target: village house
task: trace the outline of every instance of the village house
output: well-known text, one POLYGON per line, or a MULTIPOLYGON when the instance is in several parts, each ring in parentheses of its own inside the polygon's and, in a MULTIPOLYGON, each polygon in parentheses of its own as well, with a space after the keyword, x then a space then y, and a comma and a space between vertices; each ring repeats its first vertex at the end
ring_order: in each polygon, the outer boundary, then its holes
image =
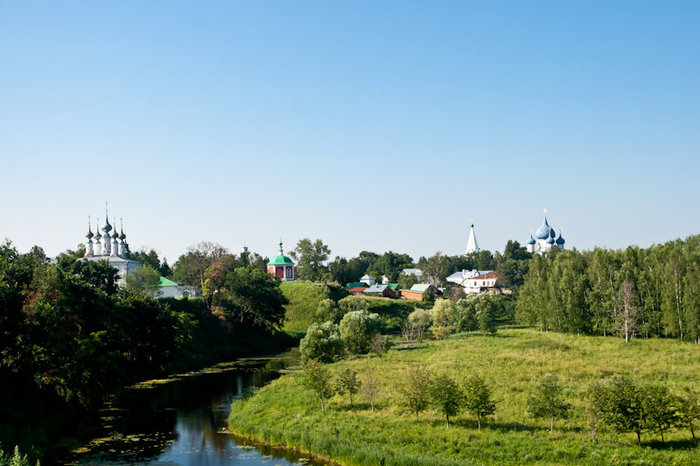
POLYGON ((430 298, 434 298, 437 291, 437 288, 431 284, 415 284, 409 290, 403 289, 400 290, 401 294, 401 297, 409 300, 422 301, 426 292, 430 298))
POLYGON ((500 275, 494 271, 463 270, 450 275, 445 279, 449 282, 454 283, 463 287, 466 294, 475 294, 483 292, 499 292, 499 281, 500 275))
POLYGON ((364 290, 364 295, 372 295, 390 298, 395 298, 396 294, 394 290, 388 285, 384 284, 375 284, 364 290))

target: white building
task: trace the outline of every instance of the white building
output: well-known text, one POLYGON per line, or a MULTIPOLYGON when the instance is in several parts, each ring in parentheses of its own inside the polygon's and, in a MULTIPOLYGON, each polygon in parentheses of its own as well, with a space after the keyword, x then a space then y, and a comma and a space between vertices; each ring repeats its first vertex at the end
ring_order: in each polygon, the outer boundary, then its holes
POLYGON ((531 232, 529 240, 526 243, 526 248, 528 252, 542 255, 554 248, 558 248, 560 251, 564 249, 565 242, 560 229, 558 233, 549 224, 546 216, 547 212, 545 208, 543 224, 537 229, 534 239, 531 232))
POLYGON ((107 260, 110 266, 117 269, 119 279, 118 284, 122 286, 125 284, 125 277, 132 271, 140 267, 141 263, 128 258, 129 248, 123 229, 123 224, 119 233, 112 226, 109 222, 107 212, 105 218, 105 223, 102 229, 104 235, 100 233, 99 218, 97 222, 97 234, 93 234, 91 230, 91 223, 89 220, 89 229, 86 235, 87 240, 85 243, 85 259, 93 261, 102 260, 107 260))
POLYGON ((360 281, 365 283, 370 287, 376 284, 376 279, 372 276, 367 274, 362 277, 361 277, 360 281))
POLYGON ((500 278, 499 274, 494 271, 463 270, 450 275, 445 279, 449 282, 454 283, 463 287, 466 294, 474 294, 494 290, 497 288, 499 278, 500 278))
POLYGON ((479 252, 480 251, 475 235, 474 229, 474 225, 472 222, 470 229, 470 233, 469 235, 465 252, 466 255, 479 252))

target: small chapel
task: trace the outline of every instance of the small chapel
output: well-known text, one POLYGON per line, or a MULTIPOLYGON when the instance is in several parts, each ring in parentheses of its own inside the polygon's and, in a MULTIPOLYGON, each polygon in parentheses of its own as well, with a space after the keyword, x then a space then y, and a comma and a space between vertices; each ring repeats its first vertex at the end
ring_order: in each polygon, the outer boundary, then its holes
POLYGON ((287 256, 283 252, 283 244, 280 240, 279 247, 279 254, 276 256, 267 264, 268 272, 272 277, 277 278, 283 281, 294 281, 296 278, 295 263, 287 256))

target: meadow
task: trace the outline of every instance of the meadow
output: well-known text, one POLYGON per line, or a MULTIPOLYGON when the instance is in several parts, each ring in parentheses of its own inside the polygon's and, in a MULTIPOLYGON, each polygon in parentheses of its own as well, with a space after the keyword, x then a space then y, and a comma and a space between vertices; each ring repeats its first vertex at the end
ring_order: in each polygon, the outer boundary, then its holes
POLYGON ((614 373, 628 375, 641 384, 654 383, 666 385, 673 393, 682 394, 688 389, 700 395, 700 346, 669 339, 640 339, 627 343, 618 338, 545 333, 527 329, 514 329, 487 336, 476 333, 457 334, 443 341, 430 341, 412 348, 397 346, 383 356, 362 356, 328 365, 334 373, 348 366, 358 371, 360 378, 372 370, 381 383, 375 411, 371 411, 368 401, 358 393, 351 408, 348 396, 335 395, 322 413, 318 398, 301 384, 301 374, 287 374, 246 398, 234 403, 229 421, 231 431, 268 443, 309 451, 344 464, 373 465, 381 464, 406 465, 508 464, 538 463, 559 464, 700 464, 700 449, 693 444, 689 430, 672 430, 666 433, 664 443, 656 433, 644 432, 642 447, 637 446, 635 434, 618 434, 602 425, 595 443, 589 431, 590 420, 586 410, 586 390, 596 379, 614 373), (405 370, 414 364, 427 368, 434 374, 447 374, 460 382, 474 374, 482 376, 491 387, 497 404, 495 415, 489 417, 479 433, 475 417, 463 412, 456 416, 451 427, 446 427, 443 416, 435 411, 423 412, 419 421, 401 405, 398 388, 405 370), (549 373, 557 374, 563 386, 566 401, 572 405, 569 418, 555 422, 552 435, 547 421, 532 418, 527 411, 527 399, 542 376, 549 373))

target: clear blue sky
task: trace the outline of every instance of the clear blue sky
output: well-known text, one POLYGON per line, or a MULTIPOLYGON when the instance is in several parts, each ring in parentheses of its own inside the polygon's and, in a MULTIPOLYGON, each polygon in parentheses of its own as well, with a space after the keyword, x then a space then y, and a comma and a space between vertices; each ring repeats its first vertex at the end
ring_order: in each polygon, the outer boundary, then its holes
POLYGON ((52 256, 81 242, 89 215, 103 217, 105 199, 116 217, 123 216, 131 248, 153 247, 172 262, 190 245, 203 240, 217 241, 237 252, 244 243, 262 255, 274 255, 280 236, 290 248, 302 237, 322 238, 336 254, 351 256, 362 250, 407 252, 413 256, 463 252, 472 217, 481 247, 501 251, 508 238, 524 242, 548 207, 552 226, 562 229, 568 245, 576 248, 642 246, 700 233, 700 11, 699 1, 477 1, 249 1, 145 1, 89 2, 0 0, 0 238, 9 237, 22 251, 38 243, 52 256))

